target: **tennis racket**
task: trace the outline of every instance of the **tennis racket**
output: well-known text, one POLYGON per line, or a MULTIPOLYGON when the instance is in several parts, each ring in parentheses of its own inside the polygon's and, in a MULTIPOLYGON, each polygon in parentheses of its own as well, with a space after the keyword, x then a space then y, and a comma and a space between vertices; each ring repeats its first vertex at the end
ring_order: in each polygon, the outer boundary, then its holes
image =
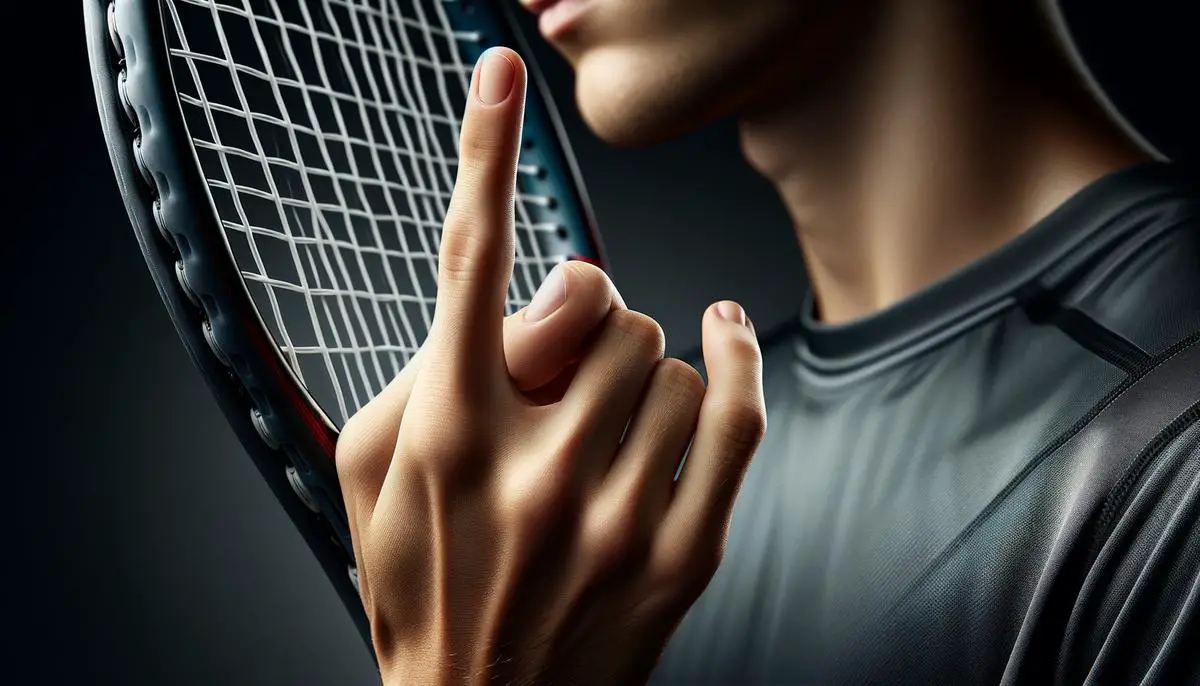
POLYGON ((579 175, 549 96, 509 6, 487 0, 84 0, 87 40, 98 106, 113 167, 138 243, 177 331, 244 446, 319 560, 366 638, 370 635, 358 595, 349 528, 333 462, 337 434, 346 421, 400 371, 426 338, 435 304, 439 236, 455 178, 459 127, 473 65, 486 48, 503 43, 524 53, 534 88, 529 89, 515 207, 517 246, 507 312, 523 308, 554 264, 574 257, 603 265, 602 251, 579 175))

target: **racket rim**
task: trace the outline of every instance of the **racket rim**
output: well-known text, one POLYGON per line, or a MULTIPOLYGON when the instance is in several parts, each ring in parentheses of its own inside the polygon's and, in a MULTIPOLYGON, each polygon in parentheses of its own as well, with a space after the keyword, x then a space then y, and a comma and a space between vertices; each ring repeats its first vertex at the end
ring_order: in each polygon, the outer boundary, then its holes
MULTIPOLYGON (((333 462, 336 440, 341 427, 314 396, 273 336, 242 275, 236 271, 236 258, 227 233, 222 229, 220 214, 210 188, 205 179, 201 160, 177 95, 175 65, 169 58, 166 42, 167 18, 162 10, 165 0, 108 0, 109 7, 132 2, 153 13, 151 32, 159 68, 165 74, 150 88, 156 93, 170 141, 166 147, 175 150, 186 177, 194 170, 204 197, 196 200, 192 217, 203 216, 196 233, 205 236, 217 235, 224 250, 221 254, 235 270, 236 295, 232 296, 239 314, 252 316, 256 324, 255 331, 266 335, 270 355, 269 376, 283 376, 304 401, 288 403, 292 407, 301 408, 299 421, 319 438, 321 451, 333 462), (314 428, 315 422, 323 425, 319 431, 314 428)), ((527 109, 527 117, 536 122, 538 130, 549 128, 545 137, 553 140, 566 177, 562 185, 578 212, 589 254, 570 255, 574 259, 581 259, 605 269, 609 263, 590 199, 558 108, 518 19, 517 9, 504 2, 485 0, 497 6, 510 36, 517 42, 537 94, 537 103, 541 111, 527 109)), ((264 440, 270 445, 296 430, 295 421, 276 421, 275 403, 268 402, 261 419, 254 422, 264 440)), ((212 329, 212 351, 219 359, 237 353, 237 347, 222 325, 223 319, 203 312, 212 329)), ((188 276, 188 261, 184 255, 181 283, 183 290, 200 291, 199 285, 188 276)), ((241 378, 252 394, 264 385, 254 379, 241 378)), ((195 292, 202 302, 210 292, 195 292)), ((200 259, 203 264, 213 264, 214 260, 200 259)), ((240 379, 244 370, 233 369, 240 379)), ((204 271, 193 267, 192 274, 204 271)), ((170 227, 160 226, 160 230, 170 231, 170 227)), ((167 243, 174 249, 172 238, 167 243)))
MULTIPOLYGON (((357 590, 348 593, 347 569, 352 575, 355 563, 334 462, 339 427, 304 384, 269 329, 238 267, 177 94, 175 66, 170 58, 165 0, 84 0, 93 81, 111 161, 138 242, 180 338, 242 443, 303 533, 364 632, 357 590), (279 480, 286 468, 299 464, 314 478, 303 485, 321 488, 320 528, 297 521, 314 513, 295 511, 302 495, 295 484, 279 480), (329 554, 318 551, 312 539, 331 539, 341 552, 341 571, 328 564, 329 554), (170 257, 183 268, 170 275, 160 263, 170 257), (117 10, 132 23, 126 27, 117 21, 117 10)), ((579 220, 576 232, 591 254, 581 256, 602 267, 608 263, 586 189, 558 109, 512 8, 498 2, 507 34, 523 52, 538 95, 538 125, 558 156, 560 187, 569 193, 579 220)))
MULTIPOLYGON (((177 258, 176 284, 200 312, 210 353, 225 364, 259 406, 258 416, 251 420, 266 445, 285 449, 301 428, 316 441, 294 448, 302 461, 317 452, 327 455, 332 466, 338 428, 284 358, 241 275, 194 145, 178 97, 167 44, 165 20, 160 0, 107 0, 110 36, 134 46, 131 62, 125 45, 118 46, 117 98, 130 119, 133 160, 149 197, 158 238, 177 258), (299 398, 278 398, 277 389, 293 392, 299 398), (123 16, 135 24, 124 29, 116 24, 123 16), (248 336, 249 345, 237 340, 248 336)), ((336 472, 319 474, 336 485, 336 472)), ((151 227, 134 227, 139 231, 150 231, 151 227)), ((128 203, 129 189, 122 189, 128 203)), ((304 465, 322 471, 322 466, 304 465)))
MULTIPOLYGON (((189 187, 182 182, 169 186, 169 199, 162 196, 163 189, 146 177, 159 170, 165 179, 199 173, 198 160, 191 160, 196 166, 177 164, 174 170, 154 169, 147 164, 163 155, 178 160, 180 147, 192 148, 185 128, 180 132, 183 114, 174 98, 159 98, 157 103, 140 103, 144 109, 130 108, 129 87, 140 88, 147 79, 154 91, 174 93, 173 86, 163 90, 163 65, 168 64, 159 0, 83 0, 86 36, 96 102, 112 166, 140 250, 179 337, 234 432, 328 576, 360 634, 370 644, 369 628, 353 578, 354 557, 347 551, 334 517, 327 510, 318 512, 304 504, 286 474, 301 449, 267 440, 255 415, 262 416, 263 399, 270 396, 228 365, 202 327, 208 324, 214 336, 217 332, 211 325, 212 316, 171 272, 186 256, 180 253, 179 235, 168 237, 164 219, 180 201, 179 194, 207 190, 201 177, 189 187), (122 32, 117 23, 118 2, 143 23, 139 30, 122 32), (133 47, 138 69, 130 69, 129 47, 133 47), (171 123, 172 103, 178 120, 171 123), (155 117, 147 130, 145 117, 155 117)), ((336 428, 327 422, 312 427, 325 432, 322 441, 315 432, 305 434, 316 443, 306 449, 311 452, 329 444, 328 472, 332 473, 332 481, 323 473, 319 479, 337 486, 332 450, 336 442, 336 428)), ((243 334, 261 339, 270 335, 260 319, 257 331, 245 326, 243 334)), ((234 269, 233 261, 207 260, 213 271, 234 269)), ((209 231, 182 237, 212 240, 214 232, 226 240, 218 226, 209 231)), ((244 309, 257 315, 243 281, 244 309)), ((290 406, 290 412, 318 409, 309 397, 308 407, 290 406)), ((185 250, 194 260, 197 244, 188 243, 185 250)), ((208 221, 217 218, 209 196, 208 221)), ((267 347, 278 353, 278 347, 270 339, 267 347)), ((203 213, 195 212, 191 218, 201 222, 203 213)), ((294 381, 290 390, 306 390, 294 381)), ((182 205, 194 207, 193 201, 183 200, 182 205)), ((338 491, 336 505, 344 509, 338 491)))

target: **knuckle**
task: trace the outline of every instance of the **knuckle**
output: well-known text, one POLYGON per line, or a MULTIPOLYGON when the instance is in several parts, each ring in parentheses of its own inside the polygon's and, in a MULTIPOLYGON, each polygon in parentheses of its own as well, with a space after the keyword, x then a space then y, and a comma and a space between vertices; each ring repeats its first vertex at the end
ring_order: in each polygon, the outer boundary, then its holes
POLYGON ((363 420, 356 414, 349 419, 343 427, 339 435, 335 448, 335 466, 340 480, 345 484, 353 483, 366 456, 366 441, 364 437, 363 420))
POLYGON ((439 271, 439 278, 454 281, 470 281, 477 273, 482 261, 481 257, 486 247, 483 238, 471 229, 472 220, 462 217, 462 211, 456 211, 453 217, 447 218, 443 231, 438 263, 439 271))
POLYGON ((465 430, 460 426, 451 426, 444 422, 423 422, 418 425, 404 428, 400 431, 393 460, 409 472, 420 474, 442 483, 457 481, 473 465, 480 464, 486 452, 486 445, 477 433, 465 430))
POLYGON ((714 577, 724 557, 725 539, 721 538, 714 542, 705 542, 689 546, 673 545, 664 554, 660 555, 651 569, 652 578, 655 586, 688 602, 699 596, 714 577))
POLYGON ((714 406, 710 421, 717 440, 723 446, 729 447, 738 452, 753 452, 767 433, 767 412, 754 397, 720 399, 714 406))
POLYGON ((387 439, 391 431, 384 422, 376 421, 360 412, 349 419, 339 434, 335 448, 334 462, 338 477, 344 489, 364 487, 369 475, 373 474, 379 461, 388 457, 384 454, 392 448, 391 442, 387 439))
POLYGON ((702 397, 706 390, 703 378, 696 369, 684 361, 674 358, 668 358, 659 362, 655 370, 655 383, 661 383, 683 398, 692 399, 698 399, 702 397))
POLYGON ((339 433, 335 449, 335 458, 340 464, 343 460, 351 461, 363 452, 364 438, 364 428, 361 413, 356 413, 349 418, 339 433))
POLYGON ((607 299, 614 288, 607 274, 597 266, 578 260, 569 260, 562 263, 561 268, 564 277, 570 280, 573 291, 586 294, 587 296, 598 300, 607 299))
POLYGON ((760 403, 747 401, 730 402, 719 409, 716 429, 722 442, 739 450, 754 450, 764 438, 767 426, 766 414, 760 403))
POLYGON ((652 318, 644 314, 627 310, 617 310, 610 314, 612 326, 618 331, 620 335, 639 351, 657 358, 661 358, 665 351, 665 335, 660 325, 652 318))
POLYGON ((555 522, 561 522, 570 511, 571 492, 567 483, 568 475, 556 459, 535 464, 514 464, 499 476, 496 504, 501 517, 512 530, 523 532, 525 535, 534 534, 555 522))
POLYGON ((483 168, 490 166, 492 161, 507 152, 509 135, 503 126, 489 125, 470 125, 480 123, 476 120, 463 127, 460 134, 461 162, 462 170, 469 174, 479 174, 483 172, 483 168))
POLYGON ((760 349, 755 339, 749 336, 732 336, 727 341, 725 345, 727 355, 734 359, 737 363, 745 365, 757 365, 760 357, 760 349))
POLYGON ((563 269, 569 271, 582 282, 590 284, 600 284, 607 287, 611 282, 607 274, 597 266, 590 263, 578 260, 569 260, 563 263, 563 269))
POLYGON ((629 499, 615 497, 606 502, 594 504, 584 522, 582 539, 594 569, 601 573, 611 572, 624 568, 636 560, 646 550, 650 538, 644 531, 635 508, 629 499))

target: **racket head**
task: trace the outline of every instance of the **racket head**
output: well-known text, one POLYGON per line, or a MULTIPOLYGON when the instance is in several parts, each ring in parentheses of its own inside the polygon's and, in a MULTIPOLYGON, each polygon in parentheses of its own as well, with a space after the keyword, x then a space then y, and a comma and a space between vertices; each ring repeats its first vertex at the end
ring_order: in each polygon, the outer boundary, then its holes
MULTIPOLYGON (((523 303, 555 260, 572 257, 604 265, 603 251, 583 186, 555 108, 510 7, 488 1, 421 0, 84 0, 87 38, 98 107, 112 163, 134 231, 157 288, 181 338, 244 446, 326 570, 365 636, 369 636, 357 592, 349 530, 333 460, 338 431, 346 417, 382 388, 421 341, 410 340, 407 351, 388 338, 388 324, 398 333, 406 302, 392 273, 381 288, 380 270, 366 268, 363 255, 409 263, 410 287, 428 293, 428 276, 413 269, 415 253, 430 261, 437 250, 390 249, 383 242, 390 231, 432 231, 448 200, 447 153, 429 154, 431 141, 450 133, 457 144, 457 111, 406 110, 393 83, 392 100, 381 99, 382 86, 359 87, 372 55, 381 56, 379 69, 394 62, 396 83, 408 67, 413 101, 421 100, 417 88, 435 91, 445 105, 446 84, 459 83, 486 47, 502 44, 521 49, 530 71, 518 197, 550 200, 517 206, 518 222, 558 251, 535 255, 535 270, 525 265, 523 292, 511 288, 510 311, 523 303), (377 326, 361 325, 355 345, 288 345, 288 326, 304 313, 269 305, 273 286, 303 296, 318 339, 322 325, 315 300, 374 300, 377 326), (322 356, 336 386, 336 355, 375 358, 371 375, 361 363, 361 386, 348 371, 348 392, 332 401, 298 362, 305 349, 322 356), (321 64, 324 43, 334 46, 343 68, 341 84, 318 64, 299 65, 290 32, 310 41, 313 60, 321 64), (236 244, 240 236, 250 243, 265 236, 287 245, 296 267, 291 280, 277 276, 287 257, 274 261, 236 244), (411 114, 428 116, 424 143, 371 140, 367 128, 396 132, 411 114), (357 268, 329 269, 332 286, 322 288, 314 252, 344 250, 358 257, 357 268), (422 185, 402 176, 405 152, 425 166, 431 182, 422 185), (251 135, 232 142, 217 118, 240 116, 251 135), (339 33, 337 11, 361 14, 355 39, 339 33), (353 167, 357 144, 374 149, 374 174, 353 167), (429 38, 436 29, 479 40, 447 40, 452 52, 442 53, 429 38), (323 179, 328 187, 357 186, 359 200, 345 194, 321 197, 315 185, 323 179), (339 109, 348 102, 359 110, 363 128, 352 132, 339 109), (315 138, 326 164, 309 160, 299 137, 315 138), (378 244, 366 246, 354 225, 360 219, 369 224, 378 244), (428 49, 395 38, 407 30, 425 38, 428 49), (207 16, 216 30, 203 45, 189 36, 202 34, 207 16), (290 60, 294 71, 282 75, 269 63, 277 58, 290 60), (317 112, 311 101, 323 95, 337 112, 317 112), (310 102, 297 106, 280 94, 291 88, 310 102), (230 88, 212 87, 222 67, 229 72, 230 88), (304 281, 304 245, 317 282, 304 281), (260 128, 274 133, 274 148, 252 133, 260 128), (277 111, 259 105, 263 93, 275 96, 277 111), (277 175, 299 177, 304 187, 278 183, 277 175), (303 105, 308 121, 280 113, 303 105), (263 26, 281 33, 274 45, 263 38, 263 26), (257 184, 246 180, 255 163, 264 171, 257 184), (438 75, 438 60, 448 61, 453 76, 438 75), (329 150, 340 142, 345 157, 334 161, 329 150), (241 48, 228 27, 244 28, 241 48), (285 15, 285 8, 308 12, 299 18, 285 15), (379 149, 398 160, 389 169, 379 149), (236 172, 237 161, 249 157, 251 164, 236 172), (432 83, 420 79, 432 64, 432 83), (382 193, 386 208, 371 204, 382 193), (403 226, 404 217, 426 221, 403 226), (251 65, 256 48, 262 62, 251 65), (396 206, 403 196, 408 212, 396 206), (373 22, 371 35, 360 27, 373 22)), ((342 304, 343 335, 354 330, 353 305, 342 304)), ((405 332, 422 340, 427 330, 405 319, 405 332)), ((427 324, 431 301, 417 303, 427 324)))

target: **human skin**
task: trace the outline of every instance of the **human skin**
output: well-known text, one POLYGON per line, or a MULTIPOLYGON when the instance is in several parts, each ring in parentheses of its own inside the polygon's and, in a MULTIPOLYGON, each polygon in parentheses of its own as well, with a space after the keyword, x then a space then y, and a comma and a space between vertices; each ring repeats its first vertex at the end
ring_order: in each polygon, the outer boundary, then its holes
POLYGON ((512 204, 525 85, 525 69, 515 52, 492 50, 476 69, 462 132, 460 169, 440 246, 438 300, 428 340, 399 377, 346 424, 339 439, 336 460, 350 522, 363 602, 383 680, 389 684, 632 684, 646 680, 671 633, 718 567, 736 492, 765 427, 759 347, 749 321, 735 302, 716 303, 705 313, 702 333, 709 383, 683 361, 663 358, 664 334, 652 319, 626 309, 599 270, 578 263, 559 271, 529 307, 506 319, 501 316, 513 263, 512 204), (674 475, 686 451, 688 459, 677 482, 674 475), (548 341, 558 346, 557 358, 546 353, 548 341))
MULTIPOLYGON (((338 461, 351 518, 362 586, 382 675, 387 683, 635 683, 645 680, 677 624, 717 567, 739 482, 765 429, 759 351, 745 314, 733 303, 714 304, 702 319, 708 387, 683 363, 662 359, 662 332, 649 318, 628 311, 602 273, 580 264, 566 268, 566 297, 551 317, 498 316, 511 264, 511 192, 524 73, 517 55, 504 51, 516 74, 515 92, 490 105, 475 81, 464 125, 463 161, 440 258, 438 314, 428 343, 400 377, 348 424, 339 444, 338 461), (691 450, 677 486, 670 479, 690 440, 691 450)), ((850 321, 887 307, 1017 236, 1080 188, 1112 170, 1150 157, 1090 91, 1037 3, 936 0, 859 0, 843 3, 784 0, 587 0, 585 9, 546 36, 577 70, 576 101, 596 134, 616 145, 648 145, 728 115, 738 117, 745 159, 774 183, 796 227, 819 318, 828 324, 850 321)))
MULTIPOLYGON (((1063 36, 1048 0, 849 0, 741 0, 587 0, 582 11, 548 38, 575 69, 577 106, 596 135, 616 145, 637 146, 658 142, 729 115, 738 120, 744 158, 775 186, 790 215, 803 252, 819 320, 839 324, 885 308, 989 252, 1027 229, 1082 187, 1113 170, 1152 157, 1089 86, 1063 36)), ((534 12, 546 8, 546 0, 521 0, 534 12)))

